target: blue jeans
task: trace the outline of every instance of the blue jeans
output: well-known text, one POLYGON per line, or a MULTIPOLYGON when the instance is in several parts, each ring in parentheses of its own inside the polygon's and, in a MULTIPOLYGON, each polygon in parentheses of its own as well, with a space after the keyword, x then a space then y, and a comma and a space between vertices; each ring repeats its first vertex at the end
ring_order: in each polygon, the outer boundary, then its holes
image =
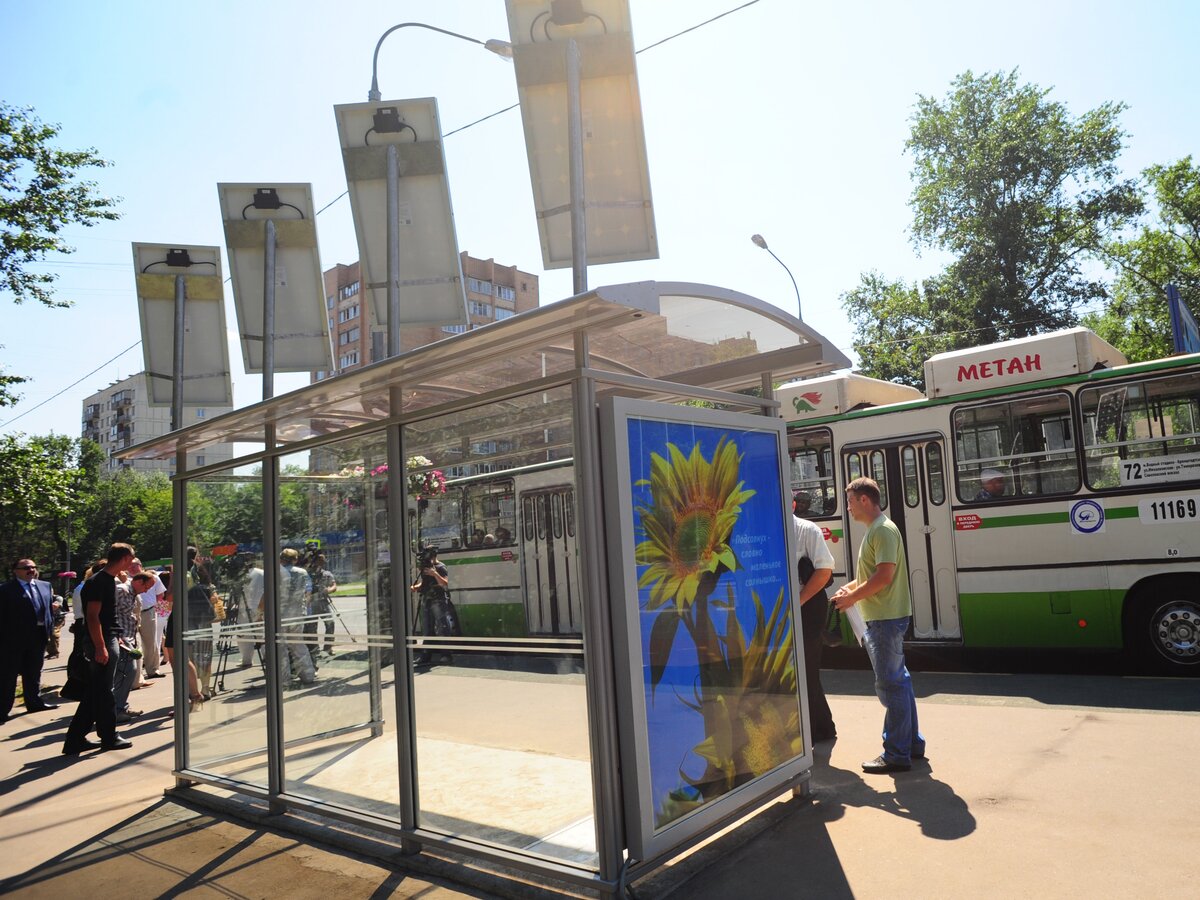
POLYGON ((911 617, 895 619, 867 621, 864 642, 874 671, 876 693, 885 710, 883 737, 883 756, 887 762, 909 764, 912 757, 922 757, 925 751, 925 741, 919 730, 915 699, 910 676, 904 662, 903 639, 911 617))

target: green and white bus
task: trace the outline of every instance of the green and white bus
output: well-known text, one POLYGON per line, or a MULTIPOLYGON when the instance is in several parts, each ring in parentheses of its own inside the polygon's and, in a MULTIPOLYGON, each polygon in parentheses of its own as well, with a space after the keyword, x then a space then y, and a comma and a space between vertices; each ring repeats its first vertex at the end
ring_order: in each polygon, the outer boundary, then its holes
POLYGON ((861 376, 837 375, 790 384, 777 391, 788 423, 793 489, 808 495, 808 516, 822 527, 835 558, 835 586, 850 578, 863 529, 845 513, 844 488, 853 478, 866 474, 880 483, 886 512, 905 535, 914 612, 910 641, 975 648, 1033 648, 1126 649, 1147 671, 1200 675, 1200 353, 1130 365, 1117 350, 1084 328, 937 355, 925 363, 926 392, 861 376))

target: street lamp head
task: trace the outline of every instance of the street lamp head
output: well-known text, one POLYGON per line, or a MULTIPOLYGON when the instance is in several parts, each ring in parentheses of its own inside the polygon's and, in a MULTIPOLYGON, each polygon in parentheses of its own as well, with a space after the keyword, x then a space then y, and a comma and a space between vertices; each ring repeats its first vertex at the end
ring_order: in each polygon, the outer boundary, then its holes
POLYGON ((782 266, 789 276, 796 294, 797 308, 797 317, 802 319, 801 299, 799 289, 794 277, 789 267, 769 248, 767 243, 761 234, 755 234, 750 237, 754 244, 767 252, 782 266))
POLYGON ((513 56, 513 47, 510 42, 497 39, 490 39, 484 42, 484 48, 505 59, 512 60, 513 56))

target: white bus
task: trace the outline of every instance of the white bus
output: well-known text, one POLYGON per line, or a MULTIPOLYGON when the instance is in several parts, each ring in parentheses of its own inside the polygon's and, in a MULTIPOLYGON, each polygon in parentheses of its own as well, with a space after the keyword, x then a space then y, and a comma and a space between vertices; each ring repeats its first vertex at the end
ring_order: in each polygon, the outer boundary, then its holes
POLYGON ((1130 365, 1117 350, 1084 328, 1073 329, 935 356, 925 363, 926 392, 856 375, 837 375, 790 384, 777 391, 789 429, 793 489, 808 497, 808 516, 823 528, 836 561, 835 586, 850 578, 863 529, 845 515, 844 488, 855 476, 868 475, 880 484, 886 511, 905 535, 914 613, 910 641, 968 647, 1125 649, 1148 671, 1200 675, 1200 353, 1130 365))

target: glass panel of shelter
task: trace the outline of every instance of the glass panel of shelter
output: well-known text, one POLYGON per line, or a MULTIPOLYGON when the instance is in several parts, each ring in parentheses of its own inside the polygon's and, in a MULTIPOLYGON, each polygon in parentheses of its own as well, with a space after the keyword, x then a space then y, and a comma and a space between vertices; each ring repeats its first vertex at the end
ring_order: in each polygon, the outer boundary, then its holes
POLYGON ((385 433, 379 432, 324 445, 281 458, 278 503, 280 544, 277 590, 279 621, 276 644, 282 700, 284 786, 289 793, 386 817, 399 818, 399 794, 392 633, 392 589, 388 527, 388 473, 385 433))
POLYGON ((181 646, 171 650, 187 673, 186 757, 187 767, 264 788, 269 782, 265 671, 263 664, 262 478, 260 465, 237 467, 189 480, 186 484, 187 541, 196 551, 193 564, 172 586, 174 605, 170 622, 182 632, 181 646))
POLYGON ((434 546, 448 578, 448 596, 438 583, 415 578, 406 630, 413 661, 413 698, 420 827, 452 835, 478 839, 580 865, 597 865, 581 624, 582 614, 573 510, 575 482, 569 386, 506 401, 497 408, 448 414, 402 427, 405 453, 426 458, 435 469, 455 472, 430 496, 409 500, 415 554, 434 546), (429 512, 446 497, 458 497, 456 534, 447 529, 451 514, 429 512), (492 545, 471 546, 477 530, 494 539, 492 545), (502 528, 509 531, 505 544, 495 538, 502 528))

